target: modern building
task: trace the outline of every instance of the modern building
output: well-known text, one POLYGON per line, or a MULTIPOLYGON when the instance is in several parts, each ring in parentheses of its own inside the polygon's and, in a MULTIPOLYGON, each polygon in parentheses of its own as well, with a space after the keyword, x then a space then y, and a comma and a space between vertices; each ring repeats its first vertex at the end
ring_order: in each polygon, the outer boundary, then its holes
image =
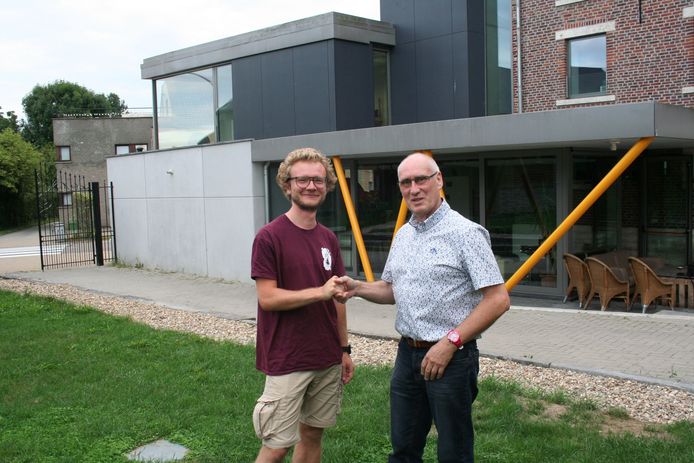
MULTIPOLYGON (((341 159, 372 269, 378 275, 384 266, 401 200, 396 183, 396 168, 403 156, 415 150, 430 150, 443 172, 446 198, 453 208, 490 230, 493 249, 504 276, 508 278, 635 143, 645 137, 655 137, 646 150, 558 244, 516 287, 516 293, 560 296, 568 280, 560 258, 566 251, 584 256, 619 249, 638 256, 660 256, 675 267, 694 263, 692 222, 694 214, 694 2, 688 1, 630 2, 614 0, 381 0, 381 21, 329 13, 144 59, 141 75, 153 83, 155 149, 140 156, 121 156, 108 159, 109 178, 117 185, 115 206, 120 258, 127 262, 230 279, 249 281, 251 244, 257 229, 289 208, 273 179, 280 160, 292 149, 309 145, 341 159)), ((330 195, 318 218, 339 236, 348 273, 363 277, 364 273, 340 191, 330 195)))

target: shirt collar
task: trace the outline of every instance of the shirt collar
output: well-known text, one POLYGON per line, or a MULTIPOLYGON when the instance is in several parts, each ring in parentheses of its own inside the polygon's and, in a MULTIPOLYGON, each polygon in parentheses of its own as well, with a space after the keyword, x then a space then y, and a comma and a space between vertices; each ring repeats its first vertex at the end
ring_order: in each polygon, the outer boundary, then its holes
POLYGON ((450 209, 450 207, 444 199, 442 199, 440 204, 436 211, 433 214, 423 221, 419 222, 415 220, 414 216, 410 216, 409 224, 418 232, 424 232, 430 229, 440 222, 446 214, 450 209))

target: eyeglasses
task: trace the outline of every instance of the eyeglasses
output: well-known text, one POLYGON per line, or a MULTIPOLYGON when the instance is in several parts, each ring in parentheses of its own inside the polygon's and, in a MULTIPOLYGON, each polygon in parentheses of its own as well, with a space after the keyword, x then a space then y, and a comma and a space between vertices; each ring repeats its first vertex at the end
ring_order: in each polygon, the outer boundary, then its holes
POLYGON ((289 181, 294 180, 297 186, 301 188, 305 188, 309 186, 310 182, 312 182, 316 188, 320 188, 324 187, 327 179, 324 177, 322 177, 298 176, 300 177, 290 177, 286 180, 289 181))
POLYGON ((407 188, 411 187, 413 182, 418 186, 422 186, 430 179, 440 172, 437 171, 427 176, 417 176, 410 178, 406 178, 399 180, 398 184, 402 188, 407 188))

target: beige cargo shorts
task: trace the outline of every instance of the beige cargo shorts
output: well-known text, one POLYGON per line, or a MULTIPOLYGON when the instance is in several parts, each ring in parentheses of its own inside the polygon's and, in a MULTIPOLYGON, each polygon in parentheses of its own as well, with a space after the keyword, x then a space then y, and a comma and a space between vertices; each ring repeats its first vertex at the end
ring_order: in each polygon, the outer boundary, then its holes
POLYGON ((334 426, 341 407, 343 388, 341 377, 342 365, 336 365, 323 370, 303 371, 277 376, 267 376, 263 394, 257 401, 253 414, 253 422, 256 434, 261 439, 264 446, 271 448, 289 448, 300 441, 299 422, 318 428, 325 428, 334 426))

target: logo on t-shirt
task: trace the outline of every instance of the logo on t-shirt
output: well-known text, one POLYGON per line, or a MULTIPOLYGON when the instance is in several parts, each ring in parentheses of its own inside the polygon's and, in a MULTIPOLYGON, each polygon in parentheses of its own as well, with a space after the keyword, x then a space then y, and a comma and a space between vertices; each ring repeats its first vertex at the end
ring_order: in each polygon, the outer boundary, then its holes
POLYGON ((332 257, 329 249, 327 248, 322 247, 321 250, 322 255, 323 259, 323 266, 325 270, 331 270, 332 266, 332 257))

